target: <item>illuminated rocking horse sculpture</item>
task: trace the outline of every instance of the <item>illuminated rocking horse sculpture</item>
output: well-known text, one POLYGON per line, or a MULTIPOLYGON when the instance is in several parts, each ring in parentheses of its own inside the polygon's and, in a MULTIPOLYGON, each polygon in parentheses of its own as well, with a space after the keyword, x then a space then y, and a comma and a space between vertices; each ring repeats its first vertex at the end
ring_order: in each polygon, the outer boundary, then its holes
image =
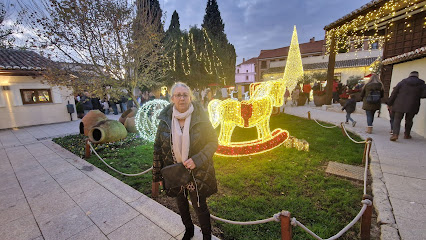
POLYGON ((215 154, 227 156, 239 156, 260 153, 270 150, 280 145, 289 138, 289 132, 278 128, 271 132, 269 126, 269 122, 273 107, 277 107, 283 104, 283 96, 285 89, 283 81, 268 81, 268 82, 254 83, 250 85, 250 100, 241 102, 232 99, 228 99, 223 101, 217 100, 212 100, 208 106, 210 120, 215 129, 220 123, 221 127, 218 140, 219 146, 215 154), (246 128, 257 127, 258 138, 252 141, 242 142, 231 142, 231 136, 236 126, 246 128))
POLYGON ((241 156, 262 153, 279 146, 288 140, 286 146, 289 147, 296 147, 300 150, 308 150, 309 145, 306 141, 302 141, 289 136, 288 131, 277 128, 271 132, 269 125, 269 121, 274 107, 279 107, 283 105, 283 97, 286 86, 291 89, 295 87, 297 81, 303 74, 303 69, 297 37, 296 27, 294 27, 293 34, 283 79, 272 81, 253 83, 250 86, 250 99, 246 101, 239 101, 232 99, 227 99, 223 101, 217 100, 213 100, 208 104, 209 117, 214 129, 220 124, 220 132, 218 140, 219 144, 216 154, 224 156, 241 156), (231 136, 236 126, 247 128, 256 127, 258 135, 257 139, 251 141, 241 142, 231 142, 231 136))

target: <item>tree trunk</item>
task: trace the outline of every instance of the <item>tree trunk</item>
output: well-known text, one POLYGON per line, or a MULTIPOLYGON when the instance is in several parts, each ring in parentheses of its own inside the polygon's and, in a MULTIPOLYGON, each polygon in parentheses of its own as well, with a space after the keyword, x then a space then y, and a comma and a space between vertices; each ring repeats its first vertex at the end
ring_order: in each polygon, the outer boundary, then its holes
POLYGON ((336 43, 334 34, 332 34, 331 38, 331 43, 329 56, 328 67, 327 77, 326 94, 326 103, 327 105, 331 105, 332 101, 332 90, 334 77, 335 59, 336 54, 335 51, 335 45, 336 43))

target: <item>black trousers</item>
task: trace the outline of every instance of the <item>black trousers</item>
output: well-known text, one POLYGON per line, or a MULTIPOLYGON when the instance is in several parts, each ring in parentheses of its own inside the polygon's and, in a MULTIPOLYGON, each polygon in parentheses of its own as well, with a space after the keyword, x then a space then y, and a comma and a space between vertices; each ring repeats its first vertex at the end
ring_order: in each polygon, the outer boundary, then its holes
POLYGON ((393 134, 399 135, 401 122, 405 113, 405 135, 410 135, 411 130, 413 125, 413 119, 415 115, 414 113, 406 113, 396 112, 394 113, 393 128, 393 134))
POLYGON ((185 226, 185 228, 189 228, 193 226, 193 223, 191 218, 189 209, 189 205, 187 197, 189 195, 193 206, 197 215, 203 235, 211 235, 211 230, 210 213, 206 201, 206 197, 200 196, 199 201, 200 207, 197 203, 198 200, 196 191, 189 191, 186 189, 183 191, 176 197, 177 203, 182 221, 185 226))

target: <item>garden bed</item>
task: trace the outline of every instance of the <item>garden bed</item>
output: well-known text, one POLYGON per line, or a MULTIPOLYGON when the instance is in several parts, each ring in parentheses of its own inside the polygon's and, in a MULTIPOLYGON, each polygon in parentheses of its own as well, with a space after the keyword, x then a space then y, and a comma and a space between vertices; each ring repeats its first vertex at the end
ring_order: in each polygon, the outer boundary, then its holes
MULTIPOLYGON (((326 129, 309 120, 285 114, 281 114, 271 118, 271 130, 279 127, 289 131, 291 136, 309 141, 311 151, 307 152, 282 146, 263 154, 241 157, 223 157, 215 156, 214 160, 219 192, 208 199, 208 204, 212 214, 222 218, 238 221, 249 221, 268 218, 283 210, 291 211, 292 216, 323 238, 327 238, 337 233, 352 220, 362 207, 362 184, 325 174, 325 168, 329 160, 354 165, 362 165, 363 144, 355 144, 342 134, 340 128, 326 129)), ((149 168, 152 164, 152 145, 131 134, 125 140, 111 144, 97 145, 97 151, 109 164, 123 172, 130 173, 137 173, 149 168)), ((257 225, 245 226, 232 225, 212 220, 214 224, 214 234, 223 239, 280 239, 280 224, 275 222, 257 225)), ((125 177, 110 170, 99 161, 95 155, 86 160, 100 168, 146 195, 151 196, 151 185, 152 177, 151 173, 138 177, 125 177)), ((84 136, 74 135, 53 140, 58 144, 80 156, 84 156, 84 136)), ((257 133, 255 128, 249 129, 236 128, 232 140, 237 141, 248 141, 256 138, 257 133)), ((157 201, 177 212, 174 200, 161 193, 157 201)), ((359 222, 340 239, 359 239, 359 222)), ((299 227, 293 227, 293 239, 313 239, 299 227)), ((356 135, 351 137, 360 140, 356 135)))

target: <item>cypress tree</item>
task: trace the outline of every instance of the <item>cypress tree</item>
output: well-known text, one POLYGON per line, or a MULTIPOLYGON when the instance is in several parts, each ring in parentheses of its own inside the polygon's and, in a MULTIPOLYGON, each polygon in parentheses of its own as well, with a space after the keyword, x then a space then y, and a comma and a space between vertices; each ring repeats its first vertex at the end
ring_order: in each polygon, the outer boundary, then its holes
POLYGON ((224 30, 225 25, 221 17, 217 2, 216 0, 208 0, 202 26, 207 32, 212 40, 217 55, 218 55, 221 65, 217 70, 216 81, 221 84, 226 85, 234 84, 235 80, 235 74, 236 54, 234 46, 228 42, 228 40, 224 30))
POLYGON ((171 84, 177 81, 182 81, 186 82, 186 77, 183 70, 182 64, 185 59, 181 55, 182 51, 181 50, 182 38, 181 40, 183 34, 180 29, 179 15, 176 10, 173 13, 171 21, 168 29, 165 36, 165 45, 167 50, 168 64, 168 83, 171 84))

